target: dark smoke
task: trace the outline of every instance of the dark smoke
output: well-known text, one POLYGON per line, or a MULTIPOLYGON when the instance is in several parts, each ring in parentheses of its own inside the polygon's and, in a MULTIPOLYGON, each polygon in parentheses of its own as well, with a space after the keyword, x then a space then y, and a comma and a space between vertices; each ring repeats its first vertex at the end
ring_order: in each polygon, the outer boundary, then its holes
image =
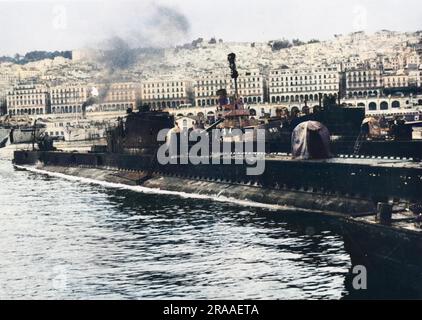
POLYGON ((139 19, 128 20, 128 27, 124 34, 119 34, 109 38, 101 45, 101 56, 100 60, 113 74, 115 71, 128 69, 135 65, 138 60, 139 53, 144 52, 146 48, 147 50, 172 47, 179 42, 186 39, 190 30, 190 24, 187 18, 180 12, 176 9, 161 5, 153 5, 150 13, 146 18, 142 19, 144 12, 140 12, 139 19))
POLYGON ((92 97, 88 97, 88 98, 82 105, 82 115, 84 119, 86 116, 86 109, 87 107, 92 105, 96 103, 97 103, 97 99, 96 98, 91 96, 92 97))
POLYGON ((131 48, 129 44, 123 39, 117 36, 108 39, 105 43, 105 47, 102 51, 102 55, 100 61, 106 65, 110 70, 112 72, 121 69, 126 69, 132 66, 136 61, 136 53, 135 49, 131 48))
POLYGON ((136 63, 142 63, 141 59, 142 53, 146 56, 155 55, 160 56, 160 49, 172 47, 179 42, 186 40, 190 29, 190 24, 187 18, 180 12, 176 9, 161 5, 153 5, 145 18, 145 9, 134 8, 134 15, 126 21, 128 25, 125 31, 121 34, 117 33, 103 42, 100 46, 98 60, 104 67, 104 77, 103 81, 104 87, 100 90, 99 101, 103 100, 110 88, 111 82, 123 80, 121 74, 125 71, 135 67, 136 63), (140 12, 138 18, 136 12, 140 12))
POLYGON ((167 37, 169 42, 177 41, 182 37, 186 35, 190 30, 190 24, 187 18, 183 14, 176 10, 172 8, 159 5, 156 5, 154 15, 150 22, 155 27, 167 37))

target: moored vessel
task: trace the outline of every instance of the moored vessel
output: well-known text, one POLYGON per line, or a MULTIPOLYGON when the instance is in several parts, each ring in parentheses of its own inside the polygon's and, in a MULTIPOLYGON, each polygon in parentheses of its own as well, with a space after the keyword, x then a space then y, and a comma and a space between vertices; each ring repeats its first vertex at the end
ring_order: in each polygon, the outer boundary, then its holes
POLYGON ((46 125, 32 120, 28 117, 13 117, 7 116, 0 121, 0 138, 4 138, 3 135, 8 133, 10 143, 15 144, 26 143, 30 143, 39 139, 46 129, 46 125))
MULTIPOLYGON (((343 230, 350 228, 356 232, 356 237, 362 235, 369 236, 378 246, 368 248, 368 252, 375 250, 375 257, 386 257, 387 247, 395 241, 410 251, 414 249, 419 257, 422 246, 421 210, 422 182, 422 166, 420 160, 415 157, 398 158, 394 155, 388 156, 366 156, 355 154, 331 155, 326 147, 329 143, 327 132, 332 127, 338 125, 338 133, 347 132, 353 127, 360 133, 361 123, 347 122, 342 126, 334 121, 348 116, 348 110, 326 108, 325 113, 314 115, 320 117, 321 122, 307 124, 299 118, 295 127, 302 128, 302 133, 296 136, 294 143, 301 146, 303 157, 292 158, 291 154, 265 149, 263 153, 258 148, 258 140, 249 152, 240 153, 235 150, 209 150, 191 155, 192 145, 188 146, 187 153, 178 152, 169 156, 166 164, 160 160, 159 152, 168 143, 157 138, 162 130, 170 130, 175 127, 174 117, 164 111, 151 111, 146 108, 135 112, 129 111, 126 117, 118 119, 118 126, 107 131, 107 145, 97 146, 87 153, 54 151, 51 147, 44 147, 39 150, 19 150, 14 152, 14 164, 20 167, 35 166, 38 172, 80 177, 94 181, 105 181, 111 184, 165 190, 172 192, 195 194, 210 198, 233 199, 271 205, 277 210, 277 214, 284 212, 297 212, 306 217, 313 216, 333 221, 343 230), (251 169, 263 169, 257 174, 249 174, 251 169)), ((234 108, 226 108, 226 115, 208 128, 200 131, 204 133, 218 127, 227 128, 227 122, 232 123, 231 128, 246 128, 242 124, 248 115, 233 103, 234 108)), ((400 262, 419 269, 418 259, 400 262)), ((212 134, 204 145, 212 144, 212 134)), ((309 116, 305 121, 316 121, 309 116)))

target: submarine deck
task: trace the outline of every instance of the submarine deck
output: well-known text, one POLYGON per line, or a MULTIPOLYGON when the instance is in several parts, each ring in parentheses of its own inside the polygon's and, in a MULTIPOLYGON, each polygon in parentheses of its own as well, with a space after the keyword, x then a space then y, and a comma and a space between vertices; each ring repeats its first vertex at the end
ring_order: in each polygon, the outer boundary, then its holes
POLYGON ((406 158, 386 157, 375 157, 353 156, 344 155, 342 156, 325 159, 316 160, 314 159, 292 159, 291 155, 285 154, 265 154, 265 160, 270 161, 284 161, 302 163, 321 163, 334 164, 355 165, 372 166, 376 167, 395 168, 422 169, 422 162, 414 161, 411 159, 406 158))
POLYGON ((251 175, 248 168, 253 167, 245 159, 245 155, 235 154, 215 155, 216 163, 210 159, 207 163, 194 164, 188 161, 182 162, 180 156, 175 163, 159 164, 154 155, 119 154, 111 153, 93 153, 46 151, 23 151, 15 151, 14 158, 15 165, 35 164, 40 161, 46 165, 53 166, 112 168, 120 170, 141 171, 169 176, 181 177, 204 181, 223 181, 227 183, 241 185, 255 185, 270 189, 291 190, 330 194, 341 194, 349 197, 363 199, 370 199, 375 202, 385 202, 389 199, 401 199, 413 202, 420 202, 422 198, 422 163, 407 159, 388 158, 356 157, 345 156, 321 160, 303 160, 293 159, 287 154, 264 154, 245 154, 265 162, 265 167, 260 164, 261 173, 251 175), (227 165, 224 159, 229 160, 227 165))

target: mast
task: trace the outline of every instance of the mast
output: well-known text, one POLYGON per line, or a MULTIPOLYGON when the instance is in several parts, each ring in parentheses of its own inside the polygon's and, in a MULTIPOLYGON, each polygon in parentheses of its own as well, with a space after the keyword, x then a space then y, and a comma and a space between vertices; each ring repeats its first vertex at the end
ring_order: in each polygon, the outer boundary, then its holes
POLYGON ((228 56, 229 66, 231 70, 231 78, 234 79, 235 93, 235 100, 239 99, 238 98, 238 86, 237 84, 238 72, 236 68, 236 57, 235 53, 230 53, 228 56))
POLYGON ((33 130, 32 145, 32 151, 36 150, 35 149, 36 132, 36 129, 37 119, 34 120, 33 130))

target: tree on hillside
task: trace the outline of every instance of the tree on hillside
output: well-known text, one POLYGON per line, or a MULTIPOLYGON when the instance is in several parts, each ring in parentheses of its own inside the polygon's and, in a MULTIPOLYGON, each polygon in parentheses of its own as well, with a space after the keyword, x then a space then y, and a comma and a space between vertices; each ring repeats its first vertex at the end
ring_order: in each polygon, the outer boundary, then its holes
POLYGON ((320 43, 320 40, 316 39, 312 39, 308 41, 308 44, 319 43, 320 43))
POLYGON ((292 42, 293 46, 300 46, 305 44, 305 42, 304 42, 299 39, 292 39, 292 42))
POLYGON ((289 40, 283 39, 281 40, 276 40, 269 42, 269 46, 271 46, 273 52, 274 51, 278 51, 282 49, 289 48, 292 46, 292 45, 289 40))

